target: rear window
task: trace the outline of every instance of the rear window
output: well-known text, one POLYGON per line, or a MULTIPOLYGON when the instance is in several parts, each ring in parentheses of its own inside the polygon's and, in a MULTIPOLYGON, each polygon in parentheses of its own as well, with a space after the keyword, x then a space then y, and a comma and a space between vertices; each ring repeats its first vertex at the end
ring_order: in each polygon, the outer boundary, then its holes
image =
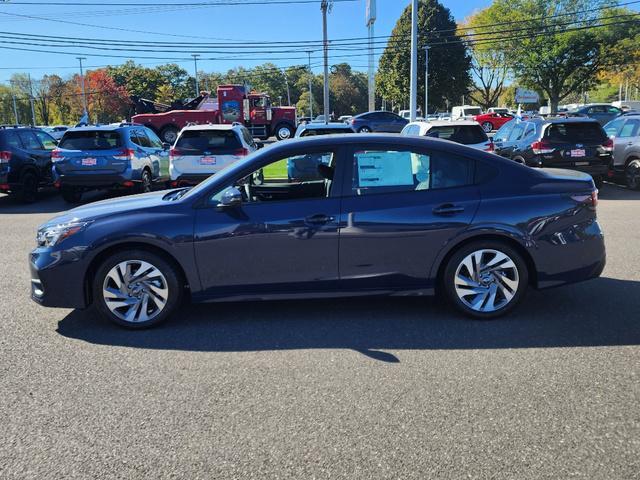
POLYGON ((596 122, 589 122, 579 123, 553 123, 547 127, 544 137, 552 142, 565 143, 600 143, 607 139, 606 134, 600 125, 596 122))
POLYGON ((206 151, 212 151, 219 152, 231 150, 236 150, 242 148, 241 142, 234 131, 230 130, 187 130, 182 133, 175 147, 194 153, 202 153, 206 151))
POLYGON ((467 145, 483 143, 488 141, 488 137, 479 125, 449 125, 445 126, 438 126, 432 127, 428 132, 426 136, 449 140, 458 143, 467 145))
POLYGON ((465 108, 464 111, 464 115, 481 115, 482 113, 482 112, 481 108, 477 107, 479 108, 465 108))
POLYGON ((303 137, 308 136, 323 135, 330 134, 349 133, 353 133, 353 129, 347 126, 343 128, 319 129, 308 129, 303 131, 300 136, 303 137))
POLYGON ((122 146, 119 133, 115 131, 67 131, 60 142, 59 147, 63 149, 76 150, 107 150, 120 147, 122 146))

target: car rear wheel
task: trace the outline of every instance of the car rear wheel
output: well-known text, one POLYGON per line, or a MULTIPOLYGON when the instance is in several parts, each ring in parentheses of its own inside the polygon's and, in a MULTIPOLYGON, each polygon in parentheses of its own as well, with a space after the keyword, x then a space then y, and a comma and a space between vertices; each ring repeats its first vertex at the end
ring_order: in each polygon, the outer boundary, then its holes
POLYGON ((172 126, 168 126, 164 128, 163 128, 160 134, 160 136, 163 142, 173 145, 177 138, 178 134, 178 129, 172 126))
POLYGON ((521 256, 517 251, 506 244, 496 241, 481 241, 464 246, 454 253, 446 266, 443 278, 445 293, 452 304, 460 311, 473 318, 486 319, 497 317, 505 314, 511 310, 519 303, 528 285, 528 272, 526 264, 521 256))
POLYGON ((371 133, 372 130, 368 127, 367 126, 363 126, 358 129, 358 133, 371 133))
POLYGON ((151 192, 152 188, 152 182, 151 173, 146 169, 144 169, 142 173, 140 184, 138 186, 138 192, 141 193, 146 193, 151 192))
POLYGON ((61 187, 61 194, 64 200, 68 203, 79 203, 81 199, 82 195, 82 191, 76 187, 66 186, 61 187))
POLYGON ((630 162, 625 169, 625 179, 627 187, 635 190, 640 189, 640 160, 635 159, 630 162))
POLYGON ((107 259, 98 269, 93 280, 94 305, 103 317, 121 326, 132 328, 145 328, 158 324, 170 317, 182 300, 182 290, 180 276, 172 265, 163 258, 153 253, 141 250, 119 252, 107 259))
POLYGON ((32 171, 27 171, 22 175, 21 180, 21 185, 19 195, 20 200, 25 203, 32 203, 37 200, 38 188, 38 179, 36 175, 32 171))
POLYGON ((486 133, 490 133, 493 129, 493 125, 489 122, 483 122, 481 126, 486 133))

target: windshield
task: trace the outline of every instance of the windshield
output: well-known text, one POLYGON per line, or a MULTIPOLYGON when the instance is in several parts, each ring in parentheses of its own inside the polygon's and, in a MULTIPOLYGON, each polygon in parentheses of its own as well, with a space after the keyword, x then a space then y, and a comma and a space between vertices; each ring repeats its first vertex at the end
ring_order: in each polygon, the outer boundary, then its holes
POLYGON ((108 150, 120 147, 121 143, 119 132, 114 131, 67 131, 60 142, 59 148, 71 150, 108 150))

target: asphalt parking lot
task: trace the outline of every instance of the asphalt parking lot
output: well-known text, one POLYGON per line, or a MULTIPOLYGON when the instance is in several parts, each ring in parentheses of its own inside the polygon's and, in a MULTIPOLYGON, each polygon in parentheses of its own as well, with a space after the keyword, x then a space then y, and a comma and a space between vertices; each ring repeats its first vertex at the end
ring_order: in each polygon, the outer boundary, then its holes
POLYGON ((0 194, 0 226, 2 326, 0 353, 0 478, 222 478, 331 478, 625 479, 640 478, 640 193, 605 184, 600 194, 599 217, 607 237, 608 265, 600 279, 559 289, 530 293, 521 307, 508 318, 487 322, 467 321, 433 300, 392 298, 275 302, 185 306, 177 320, 153 330, 134 332, 119 329, 87 312, 44 309, 29 300, 28 252, 33 248, 36 226, 67 207, 58 195, 46 194, 40 202, 24 206, 0 194))

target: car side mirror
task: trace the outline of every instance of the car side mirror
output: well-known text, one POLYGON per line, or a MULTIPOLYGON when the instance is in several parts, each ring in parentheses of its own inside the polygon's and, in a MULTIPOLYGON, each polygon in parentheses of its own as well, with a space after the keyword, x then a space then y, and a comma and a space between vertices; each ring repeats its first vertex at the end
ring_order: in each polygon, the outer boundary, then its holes
POLYGON ((238 188, 234 187, 229 187, 231 188, 226 189, 222 196, 220 203, 216 206, 220 209, 225 209, 239 207, 242 203, 242 194, 238 188))
POLYGON ((162 145, 164 150, 169 150, 171 148, 171 144, 167 143, 168 142, 163 142, 162 145))

